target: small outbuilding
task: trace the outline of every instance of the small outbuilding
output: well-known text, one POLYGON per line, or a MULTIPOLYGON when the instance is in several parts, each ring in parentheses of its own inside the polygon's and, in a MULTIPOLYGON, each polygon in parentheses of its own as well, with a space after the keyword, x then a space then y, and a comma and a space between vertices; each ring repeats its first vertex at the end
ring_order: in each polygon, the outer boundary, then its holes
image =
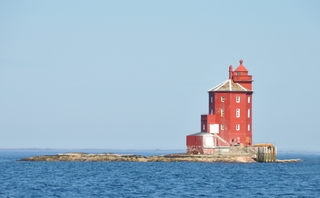
POLYGON ((201 132, 193 134, 187 136, 186 138, 187 146, 187 153, 200 154, 211 154, 215 152, 215 136, 212 134, 205 132, 201 132))

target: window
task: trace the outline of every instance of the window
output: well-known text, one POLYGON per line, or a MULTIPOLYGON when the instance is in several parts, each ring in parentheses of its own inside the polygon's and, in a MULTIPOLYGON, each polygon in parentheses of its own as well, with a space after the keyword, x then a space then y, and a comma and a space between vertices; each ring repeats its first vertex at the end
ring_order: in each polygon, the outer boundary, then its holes
POLYGON ((210 133, 219 133, 219 124, 210 124, 209 128, 210 126, 210 131, 209 129, 210 133))
POLYGON ((240 109, 238 107, 236 110, 236 117, 239 118, 240 116, 240 109))
POLYGON ((250 103, 250 95, 248 98, 248 103, 250 103))
POLYGON ((221 102, 224 102, 225 101, 225 97, 223 95, 221 98, 221 102))
POLYGON ((205 128, 205 124, 202 125, 202 129, 204 132, 205 128))
POLYGON ((237 96, 236 98, 236 102, 239 103, 240 101, 240 96, 237 96))
POLYGON ((210 114, 213 114, 213 109, 211 109, 210 114))
POLYGON ((221 124, 221 130, 224 130, 224 124, 221 124))
POLYGON ((213 97, 211 95, 210 100, 211 104, 213 101, 213 97))
POLYGON ((224 109, 221 109, 221 117, 224 117, 224 109))
POLYGON ((240 129, 240 124, 236 124, 236 130, 239 131, 240 129))
POLYGON ((240 72, 236 72, 236 75, 240 75, 240 72))
POLYGON ((248 109, 248 118, 250 118, 250 109, 248 109))
POLYGON ((250 124, 248 124, 248 131, 250 131, 250 124))

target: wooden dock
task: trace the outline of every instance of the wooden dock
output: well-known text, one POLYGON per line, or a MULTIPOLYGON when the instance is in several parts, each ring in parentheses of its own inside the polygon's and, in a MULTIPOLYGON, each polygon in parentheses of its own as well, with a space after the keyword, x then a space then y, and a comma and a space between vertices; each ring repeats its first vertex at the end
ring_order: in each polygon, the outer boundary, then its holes
POLYGON ((255 144, 254 147, 257 147, 257 154, 256 161, 259 162, 276 163, 288 163, 297 162, 301 162, 301 160, 299 159, 291 159, 281 160, 277 159, 277 149, 274 145, 267 143, 263 144, 255 144))

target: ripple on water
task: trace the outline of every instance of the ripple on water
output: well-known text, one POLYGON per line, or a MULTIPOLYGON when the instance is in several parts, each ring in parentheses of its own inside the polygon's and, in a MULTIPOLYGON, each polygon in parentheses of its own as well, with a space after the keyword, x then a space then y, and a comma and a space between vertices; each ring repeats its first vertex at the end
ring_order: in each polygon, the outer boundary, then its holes
POLYGON ((214 163, 167 163, 163 162, 155 163, 149 162, 145 163, 133 162, 18 162, 11 159, 13 158, 4 158, 0 163, 0 197, 236 197, 314 197, 320 197, 320 165, 318 156, 306 156, 302 163, 282 164, 272 164, 256 163, 248 164, 214 163))

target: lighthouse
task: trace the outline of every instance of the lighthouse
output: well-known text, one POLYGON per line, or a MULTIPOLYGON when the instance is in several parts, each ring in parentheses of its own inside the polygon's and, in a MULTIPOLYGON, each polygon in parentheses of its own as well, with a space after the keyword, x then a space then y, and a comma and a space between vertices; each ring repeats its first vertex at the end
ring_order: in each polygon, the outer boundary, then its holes
POLYGON ((239 60, 239 65, 234 71, 232 66, 229 67, 229 78, 216 86, 208 90, 208 114, 201 115, 201 119, 200 132, 186 136, 187 152, 191 153, 195 151, 199 153, 207 154, 215 152, 217 147, 226 146, 252 146, 252 96, 253 92, 252 87, 252 75, 248 75, 250 74, 243 64, 243 60, 239 60))

